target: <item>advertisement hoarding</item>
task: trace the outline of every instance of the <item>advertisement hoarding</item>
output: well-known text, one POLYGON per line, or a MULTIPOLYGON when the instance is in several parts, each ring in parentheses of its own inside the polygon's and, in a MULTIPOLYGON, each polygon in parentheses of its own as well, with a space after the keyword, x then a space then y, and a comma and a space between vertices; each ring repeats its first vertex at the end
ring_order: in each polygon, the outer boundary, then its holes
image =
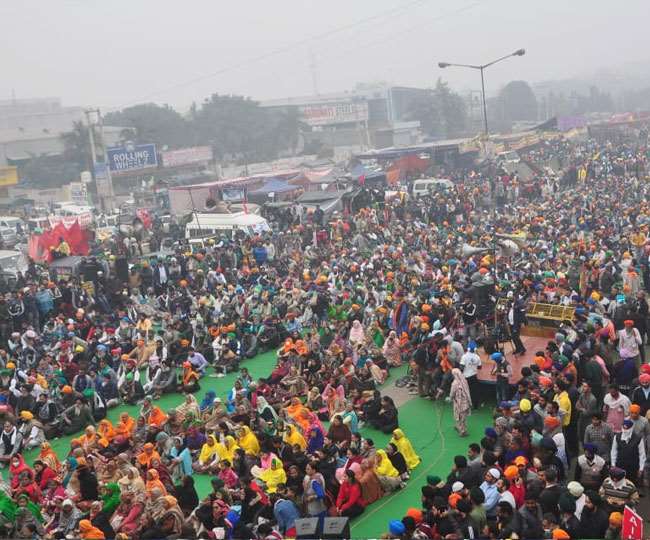
POLYGON ((70 193, 70 200, 76 204, 82 206, 88 204, 88 195, 85 183, 79 182, 69 183, 70 193))
POLYGON ((0 186, 10 186, 18 184, 18 178, 17 167, 13 166, 7 166, 5 167, 0 167, 0 186))
POLYGON ((109 166, 111 172, 117 174, 124 173, 157 167, 158 164, 155 144, 143 144, 130 147, 115 147, 107 149, 107 159, 109 166))
POLYGON ((368 120, 368 105, 364 102, 341 102, 341 103, 317 105, 308 105, 300 107, 301 120, 311 126, 319 126, 344 123, 349 122, 363 122, 368 120))
POLYGON ((161 153, 161 161, 163 167, 173 167, 191 164, 211 161, 213 158, 213 152, 211 146, 198 146, 194 147, 191 147, 167 151, 161 153))

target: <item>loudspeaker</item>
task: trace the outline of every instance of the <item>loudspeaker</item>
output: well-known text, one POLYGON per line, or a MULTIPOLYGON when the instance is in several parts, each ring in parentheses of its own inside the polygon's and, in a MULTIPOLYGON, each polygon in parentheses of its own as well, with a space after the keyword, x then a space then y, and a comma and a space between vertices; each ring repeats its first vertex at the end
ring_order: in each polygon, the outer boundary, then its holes
POLYGON ((493 303, 490 298, 495 292, 495 283, 491 280, 487 282, 477 282, 472 285, 472 295, 474 303, 476 306, 476 315, 478 319, 486 318, 485 317, 491 309, 493 303))
POLYGON ((319 537, 318 524, 319 526, 319 518, 302 518, 300 519, 296 519, 295 522, 296 536, 297 540, 311 540, 315 539, 319 537))
POLYGON ((129 276, 128 263, 127 259, 125 257, 115 258, 115 271, 116 275, 120 281, 124 283, 128 283, 129 276))
POLYGON ((350 539, 350 533, 349 518, 345 517, 328 517, 324 518, 322 539, 350 539))

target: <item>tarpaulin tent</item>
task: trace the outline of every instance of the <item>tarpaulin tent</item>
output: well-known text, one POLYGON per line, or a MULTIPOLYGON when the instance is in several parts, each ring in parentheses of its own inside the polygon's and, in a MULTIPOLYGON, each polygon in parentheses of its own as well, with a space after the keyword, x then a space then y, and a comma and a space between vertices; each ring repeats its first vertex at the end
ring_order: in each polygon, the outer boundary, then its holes
POLYGON ((87 232, 80 227, 79 223, 75 221, 68 229, 61 222, 52 229, 45 230, 40 234, 31 234, 29 242, 29 256, 36 262, 52 261, 51 249, 60 245, 62 239, 69 245, 72 255, 87 255, 89 251, 87 232))
POLYGON ((383 171, 374 169, 370 169, 361 164, 356 164, 347 175, 350 177, 361 185, 365 185, 366 182, 373 183, 377 182, 377 183, 385 181, 386 173, 383 171))
POLYGON ((289 183, 285 180, 273 177, 267 180, 263 185, 256 189, 248 191, 248 199, 255 202, 262 203, 267 202, 270 198, 272 196, 274 200, 287 200, 291 199, 297 194, 301 187, 289 183))
POLYGON ((255 190, 249 191, 249 195, 262 194, 277 193, 281 193, 295 190, 298 188, 294 185, 290 185, 287 181, 275 178, 271 178, 265 182, 262 186, 255 190))

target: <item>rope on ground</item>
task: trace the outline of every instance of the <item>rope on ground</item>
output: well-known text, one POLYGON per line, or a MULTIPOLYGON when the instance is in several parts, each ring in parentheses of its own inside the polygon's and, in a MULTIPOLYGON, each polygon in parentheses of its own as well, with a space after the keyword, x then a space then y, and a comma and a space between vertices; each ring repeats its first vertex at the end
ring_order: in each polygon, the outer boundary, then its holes
MULTIPOLYGON (((409 482, 413 482, 421 479, 444 457, 446 443, 444 434, 441 428, 444 409, 444 405, 439 401, 437 405, 438 417, 436 432, 432 440, 420 449, 423 449, 428 447, 435 442, 438 437, 440 438, 441 442, 440 452, 437 458, 435 459, 416 476, 409 479, 409 482)), ((394 497, 403 493, 403 489, 392 493, 388 496, 384 498, 387 499, 377 506, 372 508, 371 512, 365 512, 350 526, 354 527, 365 521, 368 518, 375 514, 390 502, 394 497)))

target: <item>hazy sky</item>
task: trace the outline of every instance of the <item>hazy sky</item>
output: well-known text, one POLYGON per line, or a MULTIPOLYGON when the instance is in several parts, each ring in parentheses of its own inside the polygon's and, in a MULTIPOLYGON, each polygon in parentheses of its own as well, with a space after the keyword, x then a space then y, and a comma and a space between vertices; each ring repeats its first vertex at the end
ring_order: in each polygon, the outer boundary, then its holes
POLYGON ((478 73, 456 69, 438 70, 436 62, 483 63, 523 47, 528 53, 493 67, 487 75, 488 96, 511 79, 535 81, 589 74, 600 68, 614 68, 622 62, 642 62, 650 58, 647 22, 650 11, 648 0, 548 0, 535 2, 524 0, 239 0, 6 0, 0 3, 0 37, 1 57, 0 99, 10 98, 13 90, 18 98, 60 96, 66 105, 95 105, 117 107, 149 100, 184 107, 214 92, 246 94, 259 99, 312 94, 314 70, 320 92, 350 89, 357 83, 382 80, 401 85, 431 86, 440 75, 458 89, 479 89, 478 73), (313 57, 316 69, 310 68, 313 57))

